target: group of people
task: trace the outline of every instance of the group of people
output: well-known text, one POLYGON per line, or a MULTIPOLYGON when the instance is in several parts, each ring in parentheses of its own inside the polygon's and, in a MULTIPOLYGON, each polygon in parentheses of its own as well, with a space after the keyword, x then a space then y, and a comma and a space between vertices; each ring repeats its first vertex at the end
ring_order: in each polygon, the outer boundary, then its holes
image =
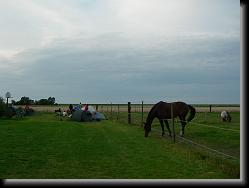
POLYGON ((56 109, 55 112, 59 115, 60 115, 64 117, 71 117, 74 111, 79 110, 88 111, 89 107, 88 107, 89 105, 88 104, 82 105, 81 103, 78 105, 72 106, 74 105, 70 104, 68 109, 63 111, 62 111, 60 107, 57 111, 56 109))
POLYGON ((73 106, 72 104, 69 105, 69 109, 70 113, 71 113, 76 110, 79 110, 88 111, 88 104, 82 105, 81 104, 81 103, 78 105, 73 106))

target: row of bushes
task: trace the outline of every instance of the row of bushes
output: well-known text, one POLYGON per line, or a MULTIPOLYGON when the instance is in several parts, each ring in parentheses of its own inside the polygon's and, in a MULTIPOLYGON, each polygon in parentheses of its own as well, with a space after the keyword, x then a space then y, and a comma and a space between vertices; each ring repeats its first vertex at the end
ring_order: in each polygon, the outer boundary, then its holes
POLYGON ((35 111, 31 108, 14 107, 10 106, 12 107, 7 107, 7 104, 5 103, 3 98, 1 96, 0 98, 0 118, 1 116, 5 116, 9 118, 10 118, 16 115, 16 116, 21 117, 27 115, 32 115, 34 112, 35 111))
MULTIPOLYGON (((47 99, 41 99, 36 101, 24 96, 19 101, 15 101, 13 100, 10 102, 14 105, 30 105, 34 104, 39 105, 55 105, 55 99, 54 97, 50 97, 47 99)), ((4 115, 9 114, 6 116, 11 116, 11 111, 16 111, 16 109, 12 109, 9 107, 7 107, 7 105, 2 97, 0 97, 0 117, 4 115)), ((27 110, 28 112, 26 113, 28 113, 33 110, 32 109, 30 110, 26 109, 22 109, 25 111, 25 114, 27 110)))
POLYGON ((15 105, 35 105, 33 104, 38 105, 54 105, 55 103, 55 99, 54 97, 50 97, 47 99, 33 100, 28 97, 24 97, 26 96, 22 97, 21 98, 19 101, 16 101, 12 100, 12 104, 15 105))
POLYGON ((31 108, 14 107, 8 107, 5 112, 5 116, 9 118, 13 117, 14 116, 21 117, 31 115, 34 113, 34 110, 31 108))

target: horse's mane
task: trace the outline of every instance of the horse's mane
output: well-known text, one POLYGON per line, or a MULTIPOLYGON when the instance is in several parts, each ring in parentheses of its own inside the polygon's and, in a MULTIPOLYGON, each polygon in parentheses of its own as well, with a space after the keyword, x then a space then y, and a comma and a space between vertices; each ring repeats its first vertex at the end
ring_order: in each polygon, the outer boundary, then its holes
POLYGON ((159 101, 161 102, 156 103, 151 109, 149 113, 151 113, 153 110, 154 112, 154 110, 159 104, 163 102, 164 101, 159 101))
POLYGON ((147 118, 150 117, 159 104, 163 103, 165 102, 161 101, 157 103, 156 103, 151 109, 148 114, 147 118))

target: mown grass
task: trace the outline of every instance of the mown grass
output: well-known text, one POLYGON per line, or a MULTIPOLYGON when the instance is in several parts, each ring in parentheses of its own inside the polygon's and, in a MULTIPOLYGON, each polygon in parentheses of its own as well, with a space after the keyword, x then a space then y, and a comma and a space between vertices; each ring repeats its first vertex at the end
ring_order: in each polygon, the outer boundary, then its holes
MULTIPOLYGON (((185 130, 185 137, 192 140, 199 144, 203 144, 208 147, 212 148, 233 156, 240 158, 240 112, 231 112, 232 120, 231 122, 222 122, 220 118, 220 112, 197 112, 194 119, 186 125, 185 130)), ((132 125, 143 126, 142 123, 141 113, 131 113, 131 121, 132 125)), ((113 113, 111 119, 119 122, 126 123, 128 122, 127 118, 128 114, 123 112, 124 113, 119 113, 117 119, 117 114, 113 113)), ((175 130, 177 136, 182 128, 180 124, 179 119, 175 119, 175 130)), ((159 121, 155 118, 152 124, 152 128, 157 128, 161 133, 161 127, 159 121)), ((148 113, 144 113, 143 121, 145 122, 148 113)), ((169 120, 170 128, 172 132, 172 122, 173 121, 169 120)), ((106 113, 108 117, 111 117, 110 114, 106 113)), ((165 131, 167 132, 166 126, 165 131)))
MULTIPOLYGON (((43 179, 104 179, 238 179, 240 175, 239 161, 225 159, 218 156, 208 154, 202 151, 188 145, 176 143, 166 137, 163 138, 153 131, 148 138, 144 138, 142 127, 129 125, 115 121, 107 120, 99 122, 75 122, 68 120, 61 121, 59 117, 51 113, 36 113, 36 116, 26 117, 19 119, 0 119, 0 136, 1 140, 0 145, 1 149, 0 162, 0 177, 3 179, 30 179, 34 178, 43 179)), ((196 135, 199 130, 193 127, 185 131, 190 135, 196 135)), ((235 136, 232 140, 238 140, 235 136)), ((236 148, 236 145, 230 148, 236 148)))

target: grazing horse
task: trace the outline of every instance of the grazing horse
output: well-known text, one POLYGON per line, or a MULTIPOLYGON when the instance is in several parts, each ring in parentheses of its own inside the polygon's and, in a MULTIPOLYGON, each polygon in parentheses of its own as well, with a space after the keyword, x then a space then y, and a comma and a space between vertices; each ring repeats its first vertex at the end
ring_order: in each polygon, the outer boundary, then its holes
POLYGON ((178 117, 179 117, 182 127, 182 129, 180 135, 183 136, 184 136, 184 130, 186 123, 187 122, 191 121, 194 117, 196 112, 195 108, 183 102, 176 102, 168 103, 161 101, 160 101, 152 107, 148 114, 144 127, 145 135, 145 137, 148 137, 148 135, 151 130, 151 125, 154 119, 154 118, 158 118, 162 128, 162 136, 165 134, 163 121, 164 122, 169 132, 170 137, 171 136, 171 132, 169 127, 168 120, 172 118, 171 115, 171 107, 172 105, 173 114, 173 118, 178 117), (186 122, 185 118, 190 110, 190 114, 186 122))
POLYGON ((231 118, 230 114, 226 111, 222 111, 221 114, 221 118, 223 122, 227 122, 225 121, 231 122, 231 118))

